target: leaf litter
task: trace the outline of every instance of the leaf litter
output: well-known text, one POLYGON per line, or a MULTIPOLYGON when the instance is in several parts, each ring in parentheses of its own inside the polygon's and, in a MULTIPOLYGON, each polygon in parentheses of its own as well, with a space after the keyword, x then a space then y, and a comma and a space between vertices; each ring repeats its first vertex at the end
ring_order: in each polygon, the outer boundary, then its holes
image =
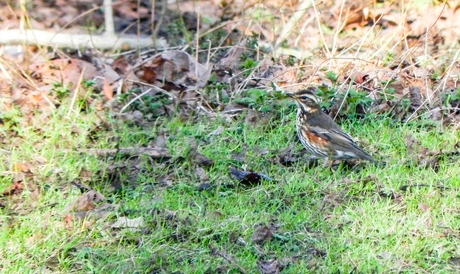
POLYGON ((271 182, 275 182, 272 178, 267 175, 261 173, 253 172, 242 171, 232 168, 230 168, 230 176, 235 179, 241 184, 245 186, 252 186, 257 185, 262 182, 262 180, 268 181, 271 182))
MULTIPOLYGON (((372 50, 360 53, 361 60, 349 48, 354 42, 351 36, 333 42, 333 36, 326 36, 324 43, 334 46, 326 50, 348 49, 339 55, 347 58, 333 60, 321 55, 319 34, 307 20, 301 30, 310 33, 285 42, 288 47, 314 51, 318 56, 310 61, 283 57, 278 60, 263 56, 254 67, 246 68, 240 64, 244 58, 256 58, 250 37, 234 42, 229 34, 227 51, 223 42, 210 59, 203 61, 204 55, 193 55, 183 50, 168 50, 150 55, 146 52, 139 57, 133 54, 115 58, 111 56, 102 58, 99 52, 87 51, 84 58, 75 53, 49 55, 52 60, 44 61, 37 49, 27 48, 21 55, 31 54, 33 62, 27 66, 24 58, 7 54, 0 62, 8 67, 7 73, 1 73, 0 84, 3 110, 11 110, 18 106, 26 120, 20 122, 12 121, 16 125, 40 127, 35 120, 47 121, 54 110, 62 105, 64 99, 74 97, 86 103, 88 107, 97 105, 115 113, 112 116, 135 127, 149 128, 157 121, 167 119, 177 113, 187 120, 220 115, 231 118, 246 113, 245 122, 252 125, 265 124, 276 115, 262 108, 274 101, 250 97, 241 98, 247 89, 269 90, 262 98, 271 96, 271 81, 288 89, 294 84, 301 86, 318 85, 323 94, 331 116, 344 119, 348 110, 354 110, 361 115, 370 114, 387 114, 396 121, 406 122, 424 116, 433 121, 441 121, 445 126, 458 123, 458 60, 445 70, 443 59, 427 56, 434 65, 424 65, 418 58, 425 49, 433 55, 442 51, 441 39, 455 41, 454 27, 458 25, 458 6, 436 7, 432 13, 442 14, 435 22, 412 12, 405 18, 398 11, 398 6, 388 5, 380 8, 364 3, 345 5, 346 16, 341 15, 342 7, 322 5, 322 21, 332 29, 340 25, 340 34, 353 30, 361 38, 375 26, 380 26, 380 40, 394 42, 396 53, 365 58, 377 50, 368 45, 372 50), (16 86, 8 78, 14 71, 18 72, 16 86), (356 104, 346 98, 360 98, 356 104), (350 89, 358 91, 352 97, 349 93, 350 89), (92 82, 89 87, 85 87, 85 81, 92 82), (215 85, 209 91, 205 89, 211 84, 215 85), (225 84, 219 90, 216 85, 225 84), (124 100, 117 99, 124 94, 124 100), (335 76, 325 72, 332 71, 335 76)), ((169 132, 164 132, 152 145, 111 149, 78 149, 81 153, 94 154, 102 158, 121 158, 106 167, 108 181, 112 182, 113 191, 121 191, 124 180, 122 176, 128 174, 131 182, 146 170, 139 164, 141 157, 147 156, 154 164, 168 169, 182 161, 192 161, 190 169, 199 182, 198 189, 207 190, 212 189, 207 169, 216 165, 215 161, 198 152, 197 147, 175 159, 164 145, 169 132)), ((32 20, 36 27, 45 28, 68 25, 78 30, 79 20, 70 20, 84 10, 87 3, 76 6, 59 2, 56 9, 39 1, 33 5, 44 5, 46 9, 31 9, 38 15, 32 20), (68 16, 54 16, 54 9, 68 16), (49 15, 49 20, 39 20, 49 15)), ((90 212, 99 214, 97 218, 105 218, 107 212, 114 213, 114 207, 106 203, 103 195, 90 189, 67 207, 75 213, 64 216, 68 224, 73 217, 87 218, 90 212)), ((412 143, 407 145, 408 154, 416 165, 438 171, 439 161, 445 157, 457 158, 457 151, 431 150, 412 143)), ((135 32, 130 23, 143 18, 145 26, 153 23, 150 9, 130 3, 114 5, 116 17, 127 32, 135 32)), ((261 153, 274 155, 270 162, 288 166, 305 160, 303 151, 288 147, 261 153)), ((238 30, 241 26, 235 26, 244 10, 256 7, 255 3, 231 4, 223 12, 213 1, 208 1, 216 13, 234 19, 226 24, 225 28, 238 30)), ((259 184, 262 180, 273 181, 268 175, 230 168, 231 177, 250 185, 259 184)), ((282 259, 259 259, 256 266, 260 273, 280 273, 282 259)), ((252 243, 262 244, 272 238, 270 229, 260 225, 251 236, 252 243)), ((219 256, 242 273, 246 272, 235 257, 211 247, 212 254, 219 256)), ((116 228, 135 228, 145 224, 142 217, 131 219, 120 217, 116 228)), ((340 193, 325 194, 323 203, 335 207, 349 198, 340 193)), ((152 185, 170 187, 174 185, 176 174, 168 170, 167 175, 159 176, 152 185)), ((20 195, 24 188, 23 182, 17 180, 2 192, 4 196, 20 195)), ((241 31, 269 37, 270 33, 254 24, 241 31)), ((245 152, 233 154, 232 159, 244 165, 249 164, 245 152)), ((208 138, 220 138, 228 128, 220 127, 209 132, 208 138)), ((157 212, 162 218, 186 223, 185 219, 178 221, 175 213, 157 212)), ((94 12, 92 22, 100 27, 104 19, 100 12, 94 12)), ((196 23, 187 25, 188 29, 212 27, 203 22, 198 26, 192 16, 186 18, 196 23)), ((190 236, 188 231, 179 232, 170 239, 183 240, 190 236)), ((174 8, 167 7, 170 13, 162 19, 168 21, 179 13, 174 8)), ((155 31, 169 35, 163 24, 155 31)), ((10 127, 6 133, 9 137, 18 135, 10 127)), ((3 127, 11 121, 2 116, 0 121, 3 127)), ((306 17, 314 18, 314 11, 309 8, 306 17)), ((9 17, 4 22, 13 25, 17 23, 9 17)), ((264 7, 269 10, 275 7, 268 2, 264 7)), ((315 167, 314 158, 306 165, 315 167)), ((167 40, 173 44, 174 40, 170 35, 167 40)), ((153 32, 149 27, 145 27, 148 33, 153 32)), ((21 143, 21 135, 15 142, 21 143)))

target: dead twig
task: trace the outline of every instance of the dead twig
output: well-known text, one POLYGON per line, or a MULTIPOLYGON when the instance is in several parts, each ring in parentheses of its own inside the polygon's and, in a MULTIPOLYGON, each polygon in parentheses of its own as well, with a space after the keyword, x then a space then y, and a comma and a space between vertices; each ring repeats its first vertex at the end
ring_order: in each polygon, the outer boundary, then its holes
POLYGON ((138 148, 130 147, 125 148, 113 149, 89 149, 79 150, 79 152, 94 154, 100 156, 107 156, 111 154, 126 154, 136 156, 144 154, 156 159, 167 158, 171 157, 168 150, 164 148, 148 147, 142 147, 138 148))

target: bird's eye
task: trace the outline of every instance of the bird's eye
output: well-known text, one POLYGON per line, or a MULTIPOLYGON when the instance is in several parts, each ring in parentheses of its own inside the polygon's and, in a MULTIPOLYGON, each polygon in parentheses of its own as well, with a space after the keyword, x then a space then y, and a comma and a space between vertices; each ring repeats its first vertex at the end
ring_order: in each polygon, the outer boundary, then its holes
POLYGON ((302 96, 301 99, 305 100, 310 99, 306 96, 302 96))

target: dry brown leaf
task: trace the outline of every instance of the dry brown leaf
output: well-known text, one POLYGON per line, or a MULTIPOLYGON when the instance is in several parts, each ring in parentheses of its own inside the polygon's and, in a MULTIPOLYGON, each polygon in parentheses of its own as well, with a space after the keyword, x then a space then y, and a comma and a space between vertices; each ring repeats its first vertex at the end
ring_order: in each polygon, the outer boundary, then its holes
POLYGON ((141 6, 136 2, 126 1, 118 1, 116 5, 114 5, 114 6, 119 14, 121 16, 126 19, 130 20, 137 19, 142 19, 149 18, 150 14, 150 10, 145 7, 141 6))
POLYGON ((419 203, 418 208, 419 210, 424 212, 428 212, 430 211, 430 207, 427 205, 423 203, 419 203))
POLYGON ((235 179, 238 180, 240 184, 248 186, 252 186, 258 184, 263 180, 270 181, 274 181, 272 178, 262 173, 251 172, 243 171, 232 168, 230 168, 230 176, 235 179))
POLYGON ((71 214, 66 214, 63 219, 64 223, 64 227, 69 230, 69 229, 73 229, 73 218, 71 214))
POLYGON ((56 59, 49 62, 43 63, 37 63, 30 65, 30 69, 34 71, 35 77, 40 79, 44 84, 50 84, 59 83, 66 87, 71 84, 77 84, 80 78, 81 73, 84 72, 83 78, 88 80, 93 78, 97 74, 97 70, 95 66, 88 62, 76 59, 56 59))
POLYGON ((199 165, 207 167, 210 166, 214 165, 214 161, 211 159, 197 152, 196 151, 193 155, 194 161, 195 162, 199 165))
POLYGON ((195 58, 183 51, 174 50, 172 51, 166 51, 158 55, 148 62, 142 65, 143 74, 140 78, 147 82, 152 83, 165 89, 169 89, 171 88, 164 83, 167 82, 174 85, 174 89, 181 90, 191 90, 203 87, 207 84, 207 80, 209 79, 211 70, 197 62, 195 58))
POLYGON ((103 195, 98 192, 94 190, 91 190, 79 196, 77 200, 67 206, 68 211, 87 211, 95 209, 96 207, 95 203, 97 203, 106 199, 103 195))
POLYGON ((281 266, 278 260, 274 259, 269 259, 271 260, 258 260, 257 262, 257 266, 259 273, 264 274, 276 274, 280 273, 281 267, 281 266))
POLYGON ((30 170, 30 169, 29 165, 21 163, 17 163, 13 165, 13 171, 16 172, 29 172, 30 170))
POLYGON ((123 75, 129 72, 129 68, 130 66, 128 62, 125 57, 126 56, 120 56, 114 60, 111 66, 114 71, 121 75, 123 75))
POLYGON ((33 183, 32 182, 28 182, 28 186, 30 193, 30 198, 34 201, 38 201, 40 197, 40 188, 37 186, 33 185, 33 183))
POLYGON ((11 196, 18 195, 23 192, 24 186, 22 182, 23 181, 14 181, 12 185, 8 186, 2 193, 2 196, 11 196))
MULTIPOLYGON (((185 1, 178 5, 175 2, 169 5, 169 8, 173 10, 178 9, 182 13, 197 13, 202 16, 208 19, 209 21, 212 17, 215 21, 223 15, 223 10, 222 8, 223 2, 218 0, 203 0, 194 2, 190 1, 185 1)), ((227 5, 229 3, 225 3, 227 5)))
POLYGON ((275 228, 264 225, 261 225, 257 227, 256 227, 252 235, 251 236, 251 241, 256 244, 262 244, 263 242, 271 240, 273 237, 272 233, 274 229, 275 228))
POLYGON ((29 245, 32 245, 44 238, 44 235, 42 233, 38 232, 35 233, 35 234, 30 237, 28 237, 24 238, 25 243, 29 245))
POLYGON ((240 62, 240 58, 242 54, 246 49, 246 44, 247 40, 243 39, 239 44, 229 49, 225 57, 220 60, 217 65, 218 70, 223 70, 229 73, 230 74, 234 73, 233 72, 238 66, 240 62))
POLYGON ((200 167, 196 167, 195 172, 195 173, 199 178, 200 181, 207 181, 209 180, 209 176, 206 173, 204 169, 200 167))
POLYGON ((233 153, 232 151, 232 160, 235 161, 243 163, 246 161, 245 155, 246 157, 246 151, 245 149, 243 150, 242 151, 238 153, 234 151, 233 153))
POLYGON ((103 84, 103 88, 102 91, 105 96, 106 100, 109 100, 113 98, 114 90, 114 88, 110 85, 108 81, 105 80, 103 84))
POLYGON ((350 76, 350 79, 354 80, 354 82, 358 84, 362 84, 362 83, 366 82, 369 77, 370 76, 366 73, 361 72, 357 71, 353 73, 354 74, 350 76))
POLYGON ((118 206, 107 203, 104 203, 91 210, 85 211, 81 211, 73 213, 72 216, 79 219, 84 220, 88 220, 89 218, 91 223, 86 226, 90 226, 96 220, 104 219, 108 217, 112 212, 118 208, 118 206))
POLYGON ((413 111, 418 110, 418 109, 422 104, 422 97, 420 93, 420 89, 417 87, 412 86, 412 87, 409 88, 409 92, 411 103, 411 107, 413 111))

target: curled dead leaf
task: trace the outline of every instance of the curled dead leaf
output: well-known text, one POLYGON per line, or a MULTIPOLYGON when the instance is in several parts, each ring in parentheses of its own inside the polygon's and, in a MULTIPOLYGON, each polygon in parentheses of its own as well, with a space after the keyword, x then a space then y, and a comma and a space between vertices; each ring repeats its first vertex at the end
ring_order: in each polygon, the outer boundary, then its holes
POLYGON ((369 74, 357 71, 353 73, 349 78, 355 82, 353 83, 362 84, 368 80, 369 78, 369 74))
POLYGON ((263 242, 271 240, 273 237, 273 235, 274 227, 263 225, 261 225, 255 228, 253 233, 251 236, 251 241, 256 244, 262 244, 263 242))
POLYGON ((84 73, 83 78, 86 79, 92 79, 97 73, 97 68, 92 64, 88 62, 82 60, 74 59, 57 59, 47 62, 31 64, 29 68, 33 71, 36 78, 40 78, 42 82, 46 84, 61 83, 65 88, 70 84, 77 84, 79 80, 82 72, 84 73))
POLYGON ((5 189, 2 193, 2 196, 9 196, 18 195, 23 192, 24 186, 22 182, 23 181, 14 181, 13 184, 12 184, 5 189))
POLYGON ((419 210, 424 212, 428 212, 430 211, 430 207, 424 203, 420 203, 418 206, 418 208, 419 210))
POLYGON ((168 90, 174 89, 181 90, 194 90, 205 86, 212 70, 197 62, 194 57, 183 51, 175 50, 166 51, 156 56, 146 63, 141 66, 143 71, 139 77, 146 82, 151 83, 168 90), (175 85, 172 87, 164 83, 166 82, 175 85))
POLYGON ((98 192, 94 190, 91 190, 79 196, 77 200, 68 205, 68 207, 67 207, 69 211, 87 211, 95 209, 95 203, 97 203, 106 199, 103 195, 98 192))
POLYGON ((255 185, 260 183, 262 179, 266 180, 267 181, 274 181, 273 179, 266 175, 261 173, 250 172, 242 171, 232 168, 230 168, 230 176, 235 179, 239 181, 241 184, 250 186, 255 185))
POLYGON ((258 260, 257 262, 257 266, 259 273, 264 274, 276 274, 280 273, 281 267, 281 266, 278 260, 274 259, 269 259, 271 260, 258 260))
POLYGON ((196 151, 193 155, 194 160, 198 165, 208 167, 214 165, 214 161, 211 159, 197 152, 196 151))
POLYGON ((209 180, 209 176, 206 174, 205 170, 201 167, 196 167, 195 172, 196 175, 198 176, 200 181, 207 181, 209 180))

